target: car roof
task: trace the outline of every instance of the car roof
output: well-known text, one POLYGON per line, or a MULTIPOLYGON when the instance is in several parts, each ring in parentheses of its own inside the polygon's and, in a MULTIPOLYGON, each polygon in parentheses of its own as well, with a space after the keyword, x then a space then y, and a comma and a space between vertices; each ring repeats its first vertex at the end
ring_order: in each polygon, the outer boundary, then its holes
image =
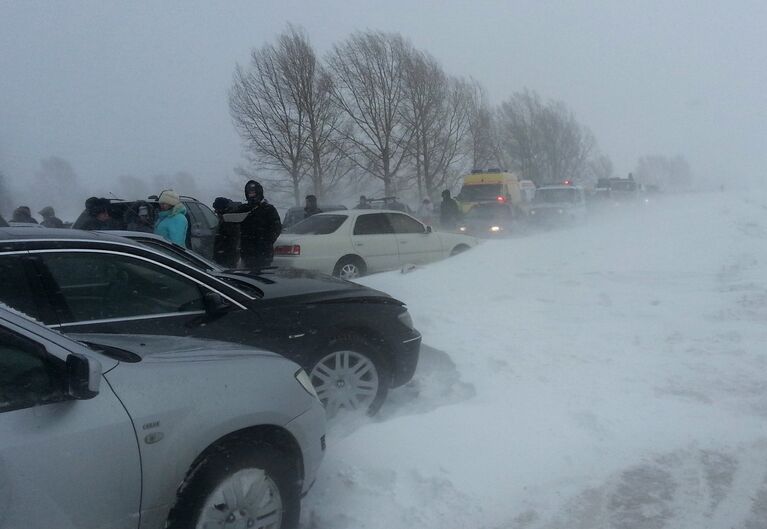
POLYGON ((70 229, 18 227, 11 227, 9 228, 0 228, 0 240, 10 241, 35 239, 36 240, 70 240, 93 241, 118 242, 124 243, 127 241, 132 242, 127 239, 102 232, 98 232, 70 229))

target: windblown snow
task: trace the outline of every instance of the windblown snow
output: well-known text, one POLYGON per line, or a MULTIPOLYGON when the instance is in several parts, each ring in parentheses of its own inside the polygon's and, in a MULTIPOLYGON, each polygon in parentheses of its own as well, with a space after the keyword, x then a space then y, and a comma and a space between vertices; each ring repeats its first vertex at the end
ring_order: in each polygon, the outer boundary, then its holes
POLYGON ((418 370, 411 384, 394 390, 379 416, 359 423, 337 422, 328 434, 328 451, 318 481, 304 503, 302 526, 314 529, 522 529, 767 528, 767 196, 738 197, 719 193, 669 197, 646 205, 613 209, 576 227, 487 242, 463 255, 407 273, 380 274, 360 281, 405 301, 425 341, 418 370))

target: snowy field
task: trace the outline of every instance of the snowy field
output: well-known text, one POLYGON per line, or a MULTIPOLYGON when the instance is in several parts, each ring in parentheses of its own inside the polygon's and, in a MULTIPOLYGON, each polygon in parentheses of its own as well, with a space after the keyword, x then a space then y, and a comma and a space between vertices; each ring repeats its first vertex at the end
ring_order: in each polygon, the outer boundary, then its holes
POLYGON ((302 527, 313 529, 555 529, 696 529, 767 528, 767 196, 738 197, 720 193, 669 197, 643 208, 614 210, 575 228, 489 242, 461 256, 406 274, 386 273, 361 280, 406 302, 425 341, 417 376, 408 386, 393 390, 379 417, 356 423, 337 423, 328 435, 328 452, 316 485, 304 502, 302 527))

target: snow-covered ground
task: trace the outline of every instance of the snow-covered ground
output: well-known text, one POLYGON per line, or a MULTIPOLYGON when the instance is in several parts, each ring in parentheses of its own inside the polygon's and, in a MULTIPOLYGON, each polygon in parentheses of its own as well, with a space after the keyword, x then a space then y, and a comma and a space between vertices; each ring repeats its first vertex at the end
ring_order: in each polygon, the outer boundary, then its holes
POLYGON ((767 196, 738 197, 718 193, 669 197, 643 208, 614 210, 575 228, 486 243, 468 253, 407 274, 387 273, 360 281, 406 301, 425 342, 414 382, 392 392, 379 417, 356 423, 336 423, 328 435, 328 452, 317 483, 304 502, 303 527, 314 529, 426 529, 765 528, 767 523, 767 196))

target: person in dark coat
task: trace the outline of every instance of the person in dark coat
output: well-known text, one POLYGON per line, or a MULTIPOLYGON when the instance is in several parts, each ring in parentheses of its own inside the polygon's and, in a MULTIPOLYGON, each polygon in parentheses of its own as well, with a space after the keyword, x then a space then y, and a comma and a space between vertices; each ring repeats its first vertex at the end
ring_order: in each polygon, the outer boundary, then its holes
POLYGON ((460 211, 457 202, 452 198, 449 190, 445 189, 442 193, 442 202, 440 206, 440 224, 443 229, 455 229, 460 218, 460 211))
POLYGON ((270 266, 273 258, 273 244, 280 235, 282 227, 278 212, 274 207, 265 200, 261 184, 253 180, 246 182, 245 193, 247 203, 240 206, 236 212, 248 214, 240 224, 240 254, 246 268, 256 269, 270 266))
POLYGON ((371 209, 371 206, 366 196, 365 195, 361 195, 358 203, 355 207, 355 209, 371 209))
POLYGON ((63 222, 55 215, 54 207, 48 206, 39 211, 39 213, 43 218, 42 225, 48 228, 64 228, 63 222))
POLYGON ((236 268, 239 260, 238 251, 238 243, 240 236, 240 225, 237 223, 225 221, 224 214, 233 212, 233 202, 225 197, 217 197, 213 204, 213 209, 218 218, 218 224, 214 241, 214 261, 227 268, 236 268))
POLYGON ((307 195, 305 198, 304 219, 308 218, 318 213, 322 213, 322 210, 318 207, 317 203, 317 199, 315 195, 307 195))
POLYGON ((38 221, 32 217, 31 211, 28 206, 19 206, 13 213, 11 221, 13 222, 26 223, 31 223, 38 224, 38 221))
POLYGON ((146 201, 138 201, 125 212, 126 228, 129 231, 133 231, 149 233, 154 233, 154 219, 152 218, 150 206, 146 201))
POLYGON ((86 206, 89 217, 83 224, 81 229, 94 231, 101 230, 119 230, 123 229, 121 223, 112 218, 109 211, 110 203, 108 199, 91 197, 86 202, 86 206))

